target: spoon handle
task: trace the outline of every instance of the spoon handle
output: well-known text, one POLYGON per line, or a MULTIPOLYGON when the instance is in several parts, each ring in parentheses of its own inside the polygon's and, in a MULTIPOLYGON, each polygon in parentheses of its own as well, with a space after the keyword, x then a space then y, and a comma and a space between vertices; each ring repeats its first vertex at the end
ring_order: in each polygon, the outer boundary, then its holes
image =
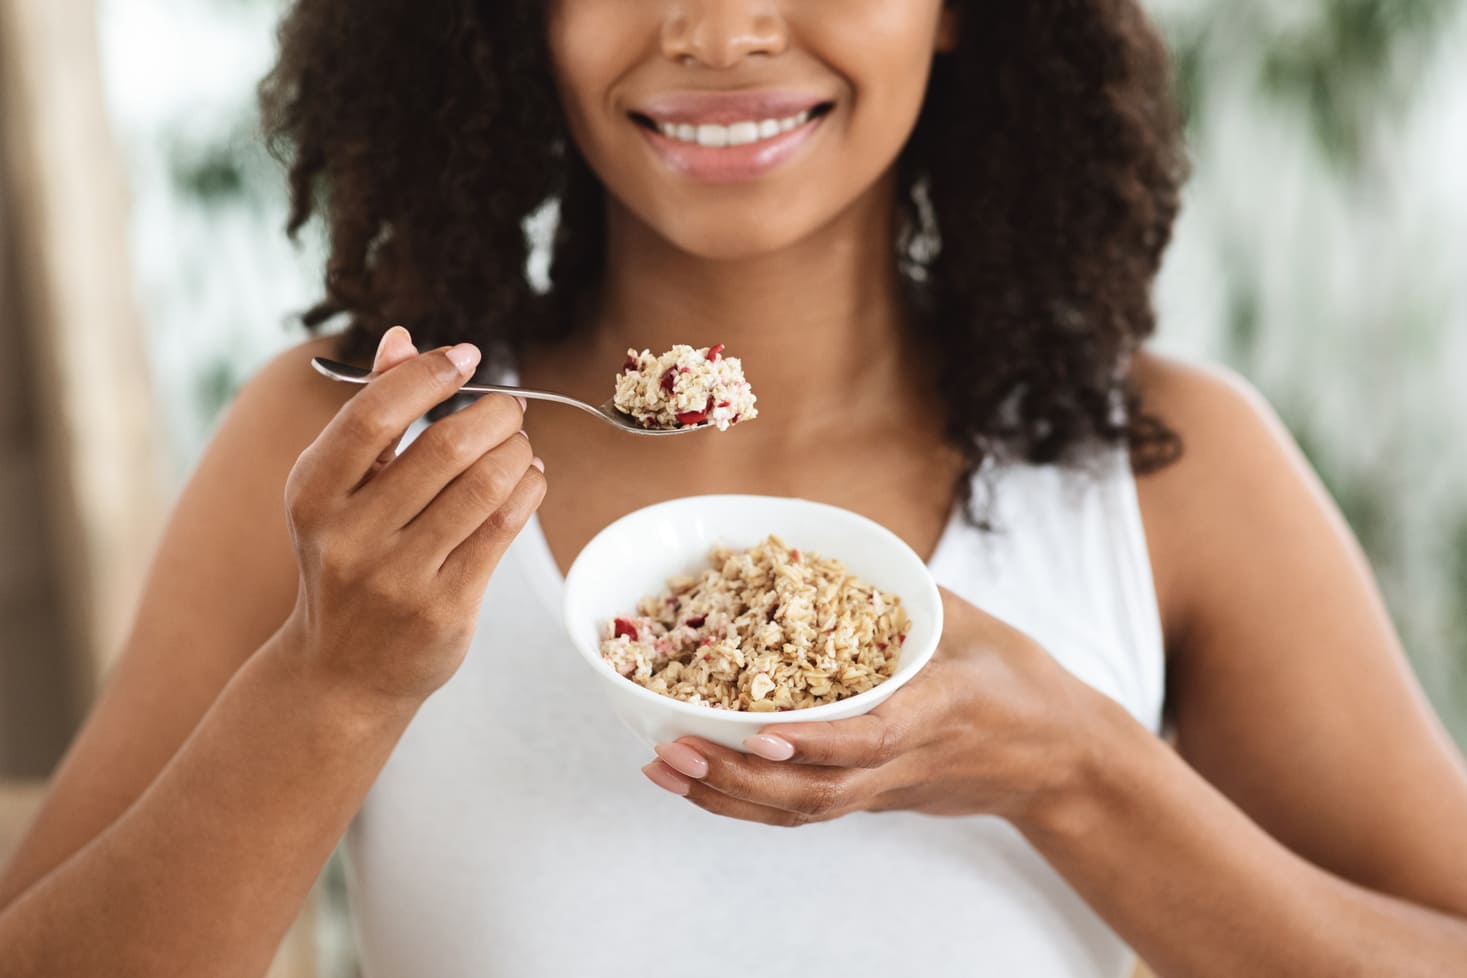
MULTIPOLYGON (((504 394, 556 402, 580 408, 599 414, 595 408, 577 399, 553 392, 515 386, 468 383, 458 389, 465 394, 504 394)), ((372 377, 371 371, 322 357, 314 357, 311 365, 320 373, 334 380, 357 384, 366 384, 372 377)))

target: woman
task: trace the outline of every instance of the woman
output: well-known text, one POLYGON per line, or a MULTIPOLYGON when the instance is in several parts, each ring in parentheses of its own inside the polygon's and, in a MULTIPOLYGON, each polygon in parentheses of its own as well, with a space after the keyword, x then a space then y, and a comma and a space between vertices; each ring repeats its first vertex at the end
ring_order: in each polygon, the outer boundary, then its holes
POLYGON ((354 903, 368 975, 730 974, 1125 975, 1135 949, 1163 975, 1449 975, 1467 963, 1467 776, 1412 680, 1356 544, 1269 410, 1235 378, 1166 361, 1139 349, 1153 323, 1147 294, 1170 231, 1181 168, 1160 46, 1132 0, 943 5, 939 0, 553 0, 549 4, 298 0, 284 20, 282 61, 264 90, 275 134, 292 150, 293 229, 319 212, 332 233, 327 300, 307 321, 350 321, 273 362, 243 391, 176 507, 124 655, 0 889, 0 970, 7 974, 257 975, 349 823, 354 903), (805 495, 871 515, 910 542, 946 588, 946 634, 931 666, 868 718, 771 730, 741 755, 694 739, 659 746, 654 760, 610 719, 566 648, 553 611, 562 571, 594 531, 641 504, 713 490, 805 495), (758 390, 761 418, 722 434, 634 440, 563 409, 488 396, 454 412, 433 409, 478 368, 600 402, 628 347, 659 349, 726 342, 758 390), (552 196, 561 201, 548 289, 527 285, 522 220, 552 196), (356 397, 310 373, 315 353, 372 361, 379 376, 356 397), (1178 751, 1160 740, 1163 695, 1178 751))

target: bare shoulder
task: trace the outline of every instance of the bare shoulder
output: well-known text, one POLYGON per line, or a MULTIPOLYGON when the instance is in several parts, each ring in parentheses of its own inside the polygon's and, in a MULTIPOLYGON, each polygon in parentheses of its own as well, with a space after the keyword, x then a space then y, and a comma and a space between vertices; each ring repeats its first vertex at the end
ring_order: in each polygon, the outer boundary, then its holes
POLYGON ((1145 410, 1159 418, 1182 440, 1182 456, 1174 463, 1138 478, 1137 485, 1169 647, 1178 648, 1199 621, 1222 612, 1227 592, 1216 583, 1233 573, 1257 574, 1260 558, 1302 539, 1360 560, 1354 541, 1329 496, 1273 409, 1251 384, 1223 366, 1194 364, 1148 353, 1137 359, 1135 376, 1145 410))
POLYGON ((296 460, 358 388, 329 381, 310 367, 311 357, 333 355, 335 346, 332 336, 306 340, 272 357, 243 385, 222 418, 178 501, 162 548, 167 555, 171 539, 181 532, 195 539, 212 539, 223 533, 216 525, 221 512, 235 514, 234 522, 253 522, 255 531, 233 542, 239 547, 256 547, 273 552, 272 565, 279 571, 282 561, 292 555, 280 548, 286 542, 283 506, 283 484, 296 460))
POLYGON ((1257 450, 1267 444, 1284 450, 1292 442, 1272 408, 1252 384, 1233 371, 1221 365, 1188 362, 1147 352, 1138 356, 1133 374, 1147 410, 1159 417, 1183 438, 1186 453, 1180 463, 1157 472, 1160 481, 1179 476, 1185 479, 1220 463, 1229 468, 1238 462, 1257 457, 1257 450))
POLYGON ((1136 481, 1169 645, 1167 697, 1178 749, 1189 764, 1279 840, 1307 859, 1356 883, 1444 909, 1467 912, 1467 859, 1448 857, 1467 817, 1467 774, 1412 673, 1365 556, 1339 511, 1273 411, 1248 384, 1226 371, 1147 356, 1136 373, 1147 408, 1174 429, 1185 443, 1179 462, 1136 481))
POLYGON ((326 336, 308 339, 277 354, 263 365, 243 386, 226 414, 220 433, 232 422, 260 419, 282 427, 276 429, 277 436, 295 432, 297 437, 272 439, 281 442, 298 440, 299 435, 310 433, 306 445, 350 397, 356 388, 330 382, 311 367, 310 359, 317 356, 336 357, 336 337, 326 336))
POLYGON ((158 599, 162 614, 177 620, 176 591, 194 581, 205 590, 194 597, 206 605, 231 594, 228 579, 252 581, 252 594, 247 601, 230 595, 230 617, 251 616, 237 620, 242 645, 253 648, 273 631, 295 598, 295 562, 284 511, 284 485, 297 459, 358 388, 329 381, 311 368, 310 357, 333 353, 334 339, 326 336, 299 343, 270 359, 242 388, 227 411, 178 500, 160 548, 158 563, 140 613, 140 625, 147 626, 158 599), (212 557, 199 554, 201 544, 212 557), (231 576, 212 578, 211 571, 231 576))

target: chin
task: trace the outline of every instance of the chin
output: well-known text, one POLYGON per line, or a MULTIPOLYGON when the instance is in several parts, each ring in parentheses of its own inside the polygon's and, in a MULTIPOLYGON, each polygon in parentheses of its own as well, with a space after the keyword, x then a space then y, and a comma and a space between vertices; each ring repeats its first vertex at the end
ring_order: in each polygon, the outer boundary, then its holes
POLYGON ((755 259, 778 252, 796 243, 802 236, 798 234, 776 234, 765 228, 710 228, 704 233, 684 233, 671 240, 674 245, 688 254, 711 261, 742 261, 755 259))
POLYGON ((766 213, 761 209, 744 209, 731 215, 719 207, 697 213, 683 212, 673 220, 653 224, 652 229, 680 251, 704 259, 718 261, 737 261, 753 259, 783 251, 815 233, 820 223, 792 213, 787 208, 777 213, 766 213))

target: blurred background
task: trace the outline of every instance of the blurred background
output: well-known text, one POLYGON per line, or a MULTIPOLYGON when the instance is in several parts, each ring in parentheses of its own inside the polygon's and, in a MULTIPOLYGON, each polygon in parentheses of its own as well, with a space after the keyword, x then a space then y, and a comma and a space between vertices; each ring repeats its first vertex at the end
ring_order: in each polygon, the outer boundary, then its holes
MULTIPOLYGON (((258 140, 253 88, 271 64, 281 0, 0 0, 0 516, 0 861, 33 811, 43 781, 71 737, 121 637, 160 521, 232 393, 268 356, 305 335, 292 317, 317 296, 323 247, 312 231, 295 247, 284 240, 284 181, 258 140)), ((1366 548, 1421 681, 1459 745, 1467 743, 1467 187, 1467 0, 1148 0, 1174 49, 1194 168, 1175 244, 1158 288, 1161 351, 1229 364, 1262 389, 1311 458, 1366 548)), ((339 867, 334 863, 277 961, 275 975, 344 977, 353 974, 339 867)))

